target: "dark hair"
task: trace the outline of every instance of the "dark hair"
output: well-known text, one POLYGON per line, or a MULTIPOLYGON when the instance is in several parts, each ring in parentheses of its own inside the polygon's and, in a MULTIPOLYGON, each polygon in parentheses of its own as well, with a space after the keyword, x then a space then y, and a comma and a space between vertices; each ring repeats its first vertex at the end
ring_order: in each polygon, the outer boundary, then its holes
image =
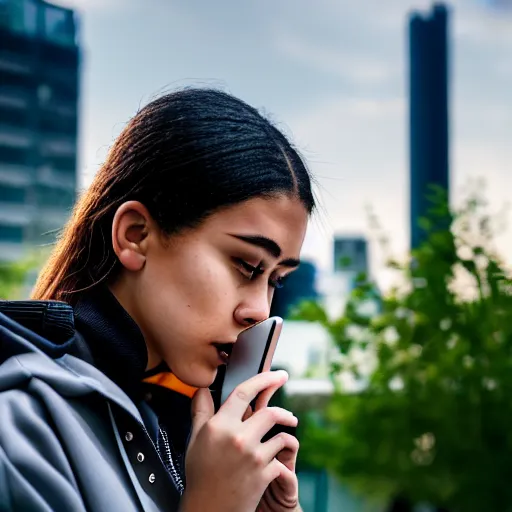
POLYGON ((111 245, 111 226, 116 209, 125 201, 136 200, 144 204, 163 231, 169 235, 197 225, 212 213, 222 208, 256 197, 286 194, 297 197, 311 214, 315 204, 309 172, 298 153, 284 135, 255 109, 229 94, 216 90, 191 88, 167 94, 149 103, 132 118, 115 142, 89 188, 78 200, 71 217, 35 286, 32 298, 46 300, 61 300, 74 303, 78 293, 113 275, 119 263, 111 245))

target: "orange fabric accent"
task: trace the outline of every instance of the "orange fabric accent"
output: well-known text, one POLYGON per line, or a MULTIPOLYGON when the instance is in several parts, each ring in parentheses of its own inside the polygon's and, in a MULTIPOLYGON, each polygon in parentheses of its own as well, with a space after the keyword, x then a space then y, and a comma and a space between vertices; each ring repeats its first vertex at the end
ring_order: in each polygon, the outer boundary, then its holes
POLYGON ((167 372, 163 372, 144 379, 144 383, 145 382, 158 385, 175 391, 191 398, 193 397, 198 388, 188 385, 179 380, 174 374, 167 372))

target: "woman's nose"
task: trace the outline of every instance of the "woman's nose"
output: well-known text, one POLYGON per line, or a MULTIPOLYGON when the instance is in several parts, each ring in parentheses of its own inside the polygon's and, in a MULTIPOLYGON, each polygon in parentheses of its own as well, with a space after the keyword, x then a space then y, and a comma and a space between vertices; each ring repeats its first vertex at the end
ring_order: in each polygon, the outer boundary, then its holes
POLYGON ((245 327, 248 327, 254 324, 262 321, 268 318, 270 313, 270 303, 267 294, 264 297, 258 298, 253 297, 238 306, 234 314, 236 322, 245 327))

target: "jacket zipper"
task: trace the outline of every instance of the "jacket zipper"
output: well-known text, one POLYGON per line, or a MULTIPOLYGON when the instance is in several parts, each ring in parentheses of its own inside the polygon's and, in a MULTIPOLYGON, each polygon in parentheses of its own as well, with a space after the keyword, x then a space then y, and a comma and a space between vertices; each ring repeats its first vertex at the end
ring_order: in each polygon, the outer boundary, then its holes
MULTIPOLYGON (((184 487, 181 479, 175 469, 173 474, 171 471, 171 477, 173 481, 174 485, 181 497, 184 491, 184 487)), ((141 425, 144 432, 147 438, 150 442, 158 456, 164 468, 168 468, 164 461, 160 452, 159 448, 155 444, 149 433, 144 425, 141 425)), ((174 464, 170 455, 170 448, 169 451, 169 457, 173 468, 174 468, 174 464)), ((162 432, 162 429, 159 430, 162 432)))
POLYGON ((160 427, 160 434, 164 442, 165 450, 170 467, 170 471, 177 486, 178 490, 181 496, 184 491, 184 486, 183 481, 177 469, 173 459, 167 432, 160 427))

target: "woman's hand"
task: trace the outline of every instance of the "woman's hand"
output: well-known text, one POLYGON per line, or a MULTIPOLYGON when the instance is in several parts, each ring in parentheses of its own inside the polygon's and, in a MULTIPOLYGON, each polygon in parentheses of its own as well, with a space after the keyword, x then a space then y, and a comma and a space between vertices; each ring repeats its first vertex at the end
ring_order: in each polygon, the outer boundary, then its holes
MULTIPOLYGON (((261 439, 277 423, 291 427, 297 426, 297 419, 291 412, 275 407, 260 407, 246 420, 246 412, 254 398, 263 392, 259 399, 267 403, 271 395, 288 380, 287 372, 277 371, 262 373, 239 385, 215 415, 212 397, 207 389, 202 389, 197 392, 192 404, 192 433, 186 457, 186 489, 182 501, 182 512, 254 512, 262 504, 262 495, 280 487, 278 495, 286 499, 296 495, 297 486, 294 468, 298 446, 295 438, 287 434, 280 434, 262 444, 261 439), (268 488, 276 479, 278 484, 268 488)), ((268 509, 273 511, 294 510, 273 507, 268 509)))
POLYGON ((294 449, 285 449, 278 454, 277 459, 287 468, 278 477, 269 484, 263 495, 257 508, 257 512, 301 512, 298 497, 298 481, 295 472, 295 467, 298 449, 298 442, 296 439, 294 449))
MULTIPOLYGON (((278 477, 269 484, 263 495, 256 512, 302 512, 299 502, 298 493, 298 480, 295 471, 296 463, 299 447, 299 443, 296 438, 287 434, 280 433, 277 437, 282 436, 289 436, 287 447, 278 453, 276 457, 283 465, 285 469, 281 473, 278 477)), ((272 396, 278 388, 269 388, 258 397, 255 408, 255 414, 267 407, 272 396)), ((248 418, 252 416, 252 411, 249 407, 244 417, 248 418)))

